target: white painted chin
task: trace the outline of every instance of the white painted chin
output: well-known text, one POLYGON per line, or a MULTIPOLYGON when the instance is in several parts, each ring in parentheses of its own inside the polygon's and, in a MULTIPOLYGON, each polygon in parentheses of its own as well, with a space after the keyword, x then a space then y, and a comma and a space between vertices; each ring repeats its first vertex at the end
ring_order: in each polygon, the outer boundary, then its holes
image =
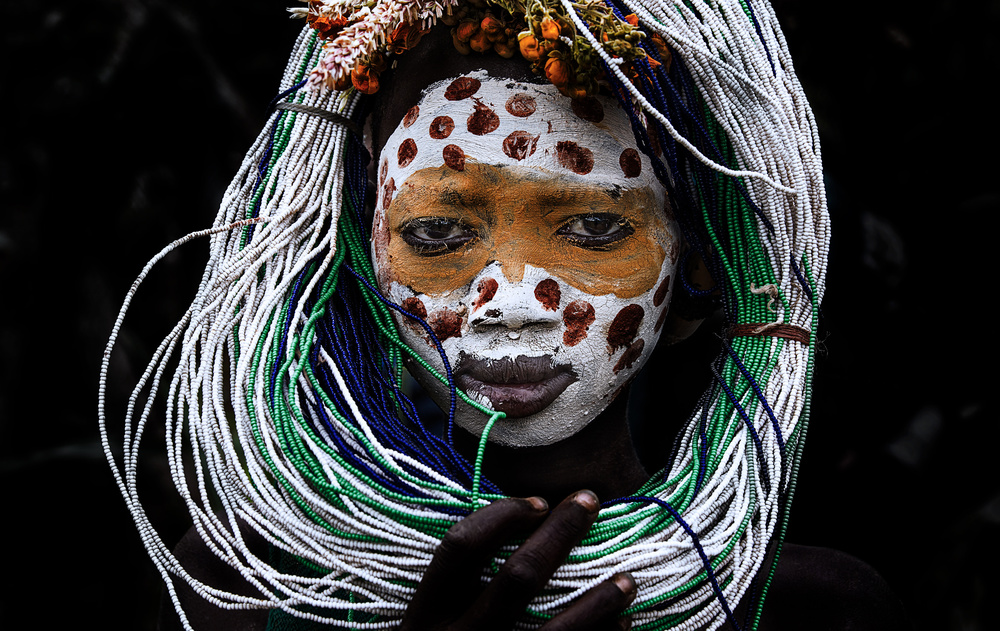
MULTIPOLYGON (((538 413, 518 418, 505 417, 494 424, 489 437, 491 443, 509 447, 528 447, 549 445, 571 437, 584 428, 611 404, 613 389, 598 396, 585 396, 585 386, 578 380, 572 384, 554 401, 538 413)), ((477 436, 481 435, 488 421, 489 417, 466 403, 460 397, 456 403, 455 425, 477 436)), ((449 407, 450 396, 448 387, 435 379, 430 379, 420 365, 411 362, 410 368, 415 377, 429 393, 433 400, 446 412, 449 407)), ((493 404, 486 397, 470 395, 470 397, 491 408, 493 404)))
MULTIPOLYGON (((446 339, 441 343, 453 371, 456 385, 480 404, 509 414, 492 427, 489 439, 492 443, 512 447, 546 446, 573 436, 601 414, 645 363, 657 342, 656 320, 669 301, 664 299, 658 309, 653 303, 654 290, 670 276, 674 267, 666 262, 655 286, 644 294, 628 300, 611 295, 593 296, 561 282, 562 292, 557 310, 544 310, 534 296, 535 285, 552 276, 544 270, 527 265, 521 282, 509 283, 496 264, 486 267, 470 286, 439 296, 418 295, 429 314, 445 308, 461 314, 461 336, 446 339), (625 308, 635 309, 641 307, 644 314, 630 342, 612 350, 608 335, 616 316, 625 308), (594 319, 583 338, 567 343, 568 326, 563 317, 568 304, 583 301, 594 307, 594 319), (476 288, 481 278, 492 278, 500 283, 494 299, 488 303, 475 308, 476 288), (549 382, 525 392, 518 403, 516 388, 481 387, 482 381, 500 382, 506 379, 513 382, 549 382), (484 325, 482 315, 487 308, 502 311, 510 320, 484 325), (511 378, 512 366, 523 371, 511 378)), ((423 331, 407 323, 397 314, 402 339, 441 374, 445 374, 440 356, 423 331)), ((450 390, 413 361, 407 366, 441 409, 449 410, 450 390)), ((456 406, 455 424, 476 435, 481 435, 490 417, 459 399, 456 406)), ((398 304, 415 295, 410 289, 394 282, 387 293, 398 304)))

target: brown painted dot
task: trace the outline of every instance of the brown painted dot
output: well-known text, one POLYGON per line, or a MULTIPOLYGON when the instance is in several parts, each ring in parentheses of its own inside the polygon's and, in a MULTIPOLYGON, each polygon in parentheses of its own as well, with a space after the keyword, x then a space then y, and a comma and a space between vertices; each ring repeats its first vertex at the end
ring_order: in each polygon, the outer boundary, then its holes
POLYGON ((382 208, 387 209, 389 206, 392 200, 396 190, 394 179, 390 177, 383 187, 382 208))
POLYGON ((487 278, 480 281, 477 287, 478 296, 473 303, 473 312, 485 304, 492 300, 495 295, 498 288, 498 284, 496 280, 491 278, 487 278))
POLYGON ((622 309, 615 317, 610 326, 607 337, 610 351, 612 353, 631 344, 637 333, 644 314, 643 308, 637 304, 630 304, 622 309))
POLYGON ((563 310, 563 317, 566 327, 563 337, 564 344, 569 347, 574 346, 587 337, 587 333, 589 326, 593 324, 596 318, 595 314, 595 310, 591 304, 585 301, 577 300, 569 303, 563 310))
MULTIPOLYGON (((672 240, 668 248, 668 255, 670 259, 672 264, 676 265, 680 253, 678 244, 677 244, 676 240, 672 240)), ((672 215, 669 219, 673 220, 672 215)))
POLYGON ((477 101, 475 105, 475 112, 469 116, 467 123, 469 132, 476 135, 485 135, 497 129, 500 123, 499 118, 494 111, 482 103, 477 101))
POLYGON ((537 284, 534 290, 534 294, 536 298, 542 305, 544 310, 553 311, 558 310, 559 304, 561 297, 561 291, 558 283, 552 279, 544 279, 537 284))
POLYGON ((589 122, 598 123, 602 121, 605 115, 603 106, 599 100, 592 96, 588 96, 580 99, 572 99, 571 104, 572 111, 580 118, 589 122))
POLYGON ((594 163, 593 152, 589 149, 579 146, 576 142, 570 141, 559 141, 556 146, 557 152, 557 158, 560 165, 578 174, 584 175, 589 173, 593 169, 594 163))
POLYGON ((654 327, 654 333, 658 333, 664 324, 668 314, 668 309, 664 308, 661 312, 654 327))
POLYGON ((430 137, 434 139, 443 139, 448 137, 452 132, 454 128, 454 122, 452 118, 448 116, 439 116, 434 119, 430 125, 429 132, 430 137))
POLYGON ((456 171, 464 171, 465 159, 465 155, 462 149, 456 145, 452 144, 445 146, 442 153, 445 164, 450 168, 456 171))
POLYGON ((407 112, 402 121, 404 128, 410 127, 417 119, 419 115, 419 106, 414 104, 407 112))
POLYGON ((662 156, 662 147, 660 143, 660 139, 657 131, 653 123, 652 117, 649 117, 647 124, 647 135, 649 139, 651 148, 655 156, 659 157, 662 156))
POLYGON ((613 369, 614 373, 618 373, 622 370, 631 368, 636 361, 640 358, 644 347, 644 340, 640 338, 630 345, 628 349, 621 356, 613 369))
POLYGON ((620 154, 619 163, 623 171, 626 178, 631 178, 638 177, 641 172, 641 160, 638 151, 632 148, 627 148, 620 154))
POLYGON ((506 110, 512 115, 518 117, 528 117, 536 111, 536 104, 534 98, 527 94, 523 93, 516 93, 508 99, 505 106, 506 110))
POLYGON ((532 155, 536 151, 539 135, 532 135, 528 132, 524 131, 513 131, 503 142, 503 151, 509 157, 516 160, 521 160, 532 155))
POLYGON ((452 101, 462 100, 470 97, 478 91, 481 85, 480 80, 470 77, 460 77, 452 82, 446 90, 444 95, 447 100, 452 101))
POLYGON ((379 173, 379 182, 384 182, 387 175, 388 167, 388 162, 387 158, 383 158, 379 173))
POLYGON ((424 303, 418 297, 408 297, 400 305, 404 310, 422 319, 426 319, 427 313, 424 303))
POLYGON ((406 138, 400 145, 398 152, 398 162, 400 167, 403 168, 409 165, 417 155, 417 146, 415 141, 411 138, 406 138))
POLYGON ((442 309, 431 314, 427 321, 432 330, 441 342, 452 337, 461 337, 461 327, 462 319, 458 314, 449 309, 442 309))
POLYGON ((671 276, 667 275, 658 287, 654 293, 653 300, 654 307, 659 307, 663 302, 669 290, 671 276))

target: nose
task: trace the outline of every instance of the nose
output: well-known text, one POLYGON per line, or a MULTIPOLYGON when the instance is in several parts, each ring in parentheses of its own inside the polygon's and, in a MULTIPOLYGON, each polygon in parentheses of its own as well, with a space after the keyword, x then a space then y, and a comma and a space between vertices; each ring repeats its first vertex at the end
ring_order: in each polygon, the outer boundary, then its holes
POLYGON ((559 283, 551 278, 533 278, 527 273, 518 283, 509 282, 497 267, 489 266, 472 285, 473 293, 469 323, 473 329, 482 329, 498 326, 512 330, 516 330, 529 326, 549 327, 558 325, 561 321, 559 306, 559 283))

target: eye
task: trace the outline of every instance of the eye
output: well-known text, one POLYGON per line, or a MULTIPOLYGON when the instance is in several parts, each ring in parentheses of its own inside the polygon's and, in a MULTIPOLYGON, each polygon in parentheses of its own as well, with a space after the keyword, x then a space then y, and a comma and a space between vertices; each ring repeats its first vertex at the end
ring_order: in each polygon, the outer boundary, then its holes
POLYGON ((427 217, 412 220, 403 225, 400 231, 401 236, 404 241, 416 250, 418 254, 429 256, 437 255, 452 251, 468 243, 478 237, 477 231, 456 219, 439 217, 427 217))
POLYGON ((635 231, 628 220, 618 215, 602 213, 579 216, 572 219, 558 230, 557 234, 564 236, 576 245, 587 248, 602 248, 632 235, 635 231))

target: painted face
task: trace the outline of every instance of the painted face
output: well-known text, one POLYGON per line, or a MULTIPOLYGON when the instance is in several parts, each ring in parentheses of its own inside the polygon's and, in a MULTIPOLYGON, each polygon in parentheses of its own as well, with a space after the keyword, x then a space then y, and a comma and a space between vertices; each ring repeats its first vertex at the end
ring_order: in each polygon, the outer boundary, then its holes
MULTIPOLYGON (((508 415, 494 426, 490 439, 508 446, 547 445, 575 434, 606 408, 652 352, 666 315, 679 246, 663 191, 647 161, 636 149, 628 118, 614 101, 597 97, 572 104, 553 87, 490 79, 483 71, 429 87, 387 141, 381 157, 372 251, 380 287, 389 298, 426 320, 445 349, 457 385, 471 397, 508 415)), ((423 327, 398 314, 401 336, 429 363, 443 372, 441 359, 423 327)), ((488 417, 460 401, 455 421, 470 432, 481 433, 488 417)), ((415 375, 441 405, 448 401, 448 388, 417 370, 415 375)))

